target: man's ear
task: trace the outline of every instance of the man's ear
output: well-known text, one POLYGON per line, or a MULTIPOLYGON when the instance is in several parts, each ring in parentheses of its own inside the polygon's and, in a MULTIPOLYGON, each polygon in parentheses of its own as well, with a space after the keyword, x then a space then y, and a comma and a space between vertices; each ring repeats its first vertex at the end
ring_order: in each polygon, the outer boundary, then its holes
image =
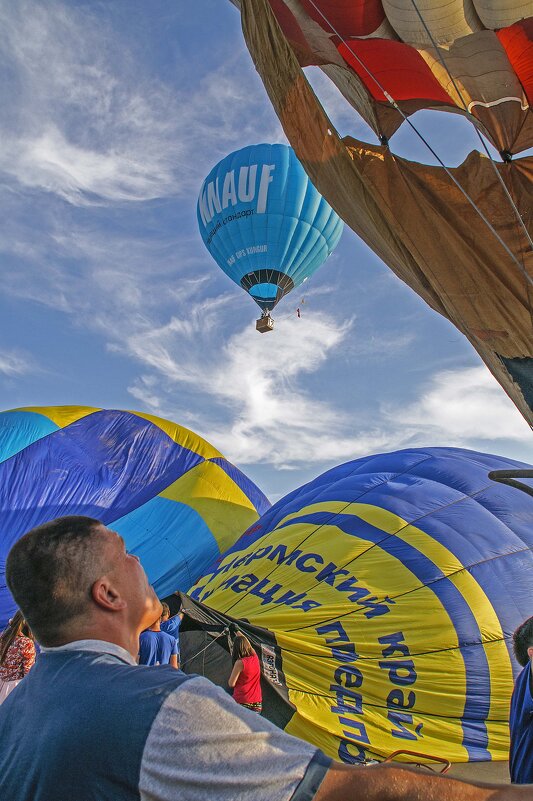
POLYGON ((528 647, 527 651, 529 659, 532 660, 533 658, 533 646, 529 646, 531 647, 528 647))
POLYGON ((93 601, 101 608, 113 612, 122 610, 127 606, 126 601, 121 597, 108 576, 103 576, 93 583, 91 590, 91 594, 93 601))

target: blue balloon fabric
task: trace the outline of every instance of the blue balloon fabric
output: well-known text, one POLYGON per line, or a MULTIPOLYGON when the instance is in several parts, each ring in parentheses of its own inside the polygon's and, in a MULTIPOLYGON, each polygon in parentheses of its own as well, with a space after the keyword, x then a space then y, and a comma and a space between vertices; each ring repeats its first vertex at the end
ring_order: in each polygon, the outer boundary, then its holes
POLYGON ((66 407, 40 407, 0 412, 0 628, 16 609, 5 582, 5 562, 10 548, 25 532, 37 525, 67 514, 90 516, 117 530, 123 537, 129 550, 139 556, 151 582, 161 598, 177 590, 186 591, 204 572, 213 559, 226 550, 270 505, 263 493, 216 449, 189 430, 164 419, 138 413, 70 406, 66 407))
POLYGON ((319 268, 337 245, 343 229, 343 222, 314 187, 291 147, 279 144, 260 144, 246 147, 227 156, 211 170, 201 189, 197 209, 199 228, 205 245, 221 269, 238 285, 247 291, 264 312, 271 311, 281 298, 308 278, 319 268))
POLYGON ((199 582, 191 595, 215 610, 269 632, 268 643, 276 642, 275 663, 283 677, 291 708, 285 729, 323 748, 330 755, 347 762, 386 757, 401 747, 458 761, 506 760, 507 756, 509 702, 517 669, 510 638, 515 628, 533 613, 533 496, 489 479, 488 472, 530 467, 506 458, 453 448, 420 448, 370 456, 335 467, 277 502, 230 549, 199 582))

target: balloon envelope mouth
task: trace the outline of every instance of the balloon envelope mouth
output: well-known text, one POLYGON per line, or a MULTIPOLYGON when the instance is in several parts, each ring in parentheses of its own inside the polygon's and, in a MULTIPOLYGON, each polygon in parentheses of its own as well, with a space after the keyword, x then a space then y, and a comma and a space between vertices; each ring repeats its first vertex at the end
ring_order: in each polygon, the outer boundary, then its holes
POLYGON ((263 311, 268 311, 272 310, 282 297, 290 292, 294 287, 294 281, 287 275, 277 270, 261 269, 244 275, 240 282, 242 287, 247 291, 263 311))

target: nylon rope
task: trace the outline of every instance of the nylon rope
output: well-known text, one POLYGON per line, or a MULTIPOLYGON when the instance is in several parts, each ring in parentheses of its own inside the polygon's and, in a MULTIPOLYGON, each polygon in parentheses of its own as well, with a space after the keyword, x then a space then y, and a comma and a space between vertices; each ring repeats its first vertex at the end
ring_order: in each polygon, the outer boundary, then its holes
POLYGON ((378 79, 355 52, 320 9, 313 0, 308 0, 311 4, 351 53, 359 64, 374 82, 390 104, 401 116, 427 148, 482 220, 518 268, 523 274, 525 279, 533 286, 533 278, 529 276, 526 270, 501 237, 481 210, 476 204, 421 133, 402 110, 394 99, 382 85, 378 79))
POLYGON ((476 119, 471 113, 460 89, 454 77, 451 73, 446 62, 444 55, 441 51, 436 42, 416 3, 416 0, 410 0, 422 24, 428 35, 440 61, 447 73, 457 94, 461 101, 467 117, 473 126, 477 136, 486 154, 490 160, 493 169, 511 205, 519 223, 523 230, 532 250, 533 250, 533 240, 507 187, 501 175, 498 170, 488 147, 476 124, 476 119))
POLYGON ((195 654, 190 657, 182 663, 181 667, 189 663, 196 658, 201 654, 207 650, 210 646, 214 644, 215 641, 226 634, 226 631, 222 631, 221 633, 217 634, 217 636, 212 639, 207 645, 195 654))

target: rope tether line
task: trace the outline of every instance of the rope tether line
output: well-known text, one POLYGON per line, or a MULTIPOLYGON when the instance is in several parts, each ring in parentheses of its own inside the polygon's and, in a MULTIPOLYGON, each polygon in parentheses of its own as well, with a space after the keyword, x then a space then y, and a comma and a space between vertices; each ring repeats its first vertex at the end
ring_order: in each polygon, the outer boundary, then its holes
POLYGON ((213 645, 216 640, 230 632, 227 628, 215 636, 207 645, 195 654, 191 656, 185 661, 181 664, 181 668, 195 659, 201 654, 207 650, 211 645, 213 645))

